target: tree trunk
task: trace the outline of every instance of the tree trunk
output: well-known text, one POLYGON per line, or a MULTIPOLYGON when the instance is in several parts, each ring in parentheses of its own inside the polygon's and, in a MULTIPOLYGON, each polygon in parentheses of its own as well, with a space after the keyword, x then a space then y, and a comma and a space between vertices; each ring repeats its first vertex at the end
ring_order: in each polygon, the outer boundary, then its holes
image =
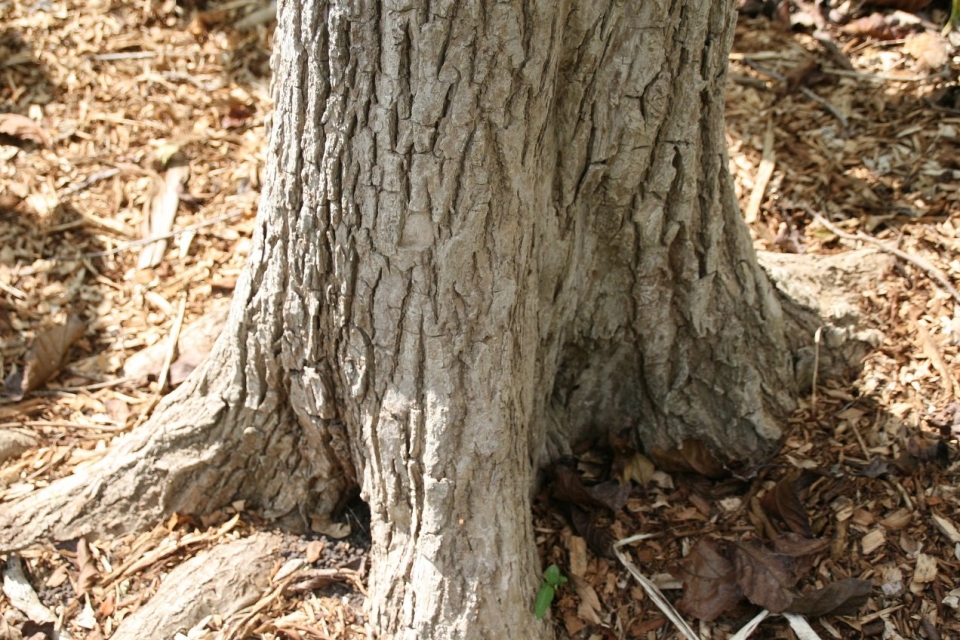
POLYGON ((15 548, 38 538, 137 528, 173 511, 201 512, 243 497, 273 517, 329 516, 358 486, 372 513, 371 622, 383 638, 546 638, 551 628, 533 617, 533 603, 540 577, 529 508, 537 469, 581 437, 634 423, 644 444, 668 444, 696 436, 739 458, 762 454, 780 437, 777 418, 792 407, 795 384, 780 305, 757 262, 727 172, 722 114, 726 63, 736 17, 730 1, 622 3, 567 1, 297 2, 280 0, 275 55, 276 112, 253 256, 237 288, 230 318, 210 360, 109 457, 79 476, 62 480, 0 517, 0 548, 15 548))

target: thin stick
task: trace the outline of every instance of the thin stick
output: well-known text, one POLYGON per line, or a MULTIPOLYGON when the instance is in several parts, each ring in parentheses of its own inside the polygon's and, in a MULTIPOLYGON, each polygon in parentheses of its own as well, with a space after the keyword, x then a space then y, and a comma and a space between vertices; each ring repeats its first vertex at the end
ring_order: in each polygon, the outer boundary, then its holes
POLYGON ((923 259, 890 246, 868 235, 861 232, 854 234, 844 232, 819 214, 815 213, 804 207, 812 216, 830 231, 839 237, 853 241, 862 241, 874 245, 883 251, 912 264, 924 271, 941 285, 956 301, 960 304, 960 294, 943 271, 923 259))
POLYGON ((170 367, 174 359, 177 355, 177 345, 180 335, 184 317, 187 298, 186 291, 181 297, 178 313, 170 332, 168 350, 159 376, 158 385, 158 393, 162 394, 167 382, 170 367))
POLYGON ((817 409, 817 391, 820 351, 820 347, 822 335, 822 327, 818 327, 815 333, 815 342, 814 365, 812 381, 812 406, 815 416, 817 409))
MULTIPOLYGON (((835 107, 829 102, 806 87, 800 87, 799 90, 802 94, 819 103, 835 117, 840 121, 841 124, 845 129, 848 125, 847 118, 835 107)), ((760 65, 748 58, 744 58, 743 63, 761 73, 777 80, 785 85, 787 84, 787 79, 784 75, 766 68, 760 65)))

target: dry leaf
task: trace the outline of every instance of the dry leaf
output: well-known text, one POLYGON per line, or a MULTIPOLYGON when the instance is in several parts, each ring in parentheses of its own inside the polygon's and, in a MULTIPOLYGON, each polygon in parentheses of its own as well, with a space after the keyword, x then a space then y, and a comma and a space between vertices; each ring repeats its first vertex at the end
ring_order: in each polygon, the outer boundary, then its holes
POLYGON ((245 125, 255 112, 252 106, 233 100, 228 104, 226 112, 221 119, 221 126, 225 129, 233 129, 241 127, 245 125))
POLYGON ((626 484, 632 480, 641 486, 646 487, 656 471, 656 468, 652 461, 641 453, 636 453, 622 461, 622 465, 617 465, 618 461, 615 457, 614 464, 614 469, 619 469, 616 473, 617 478, 621 484, 626 484))
POLYGON ((569 510, 570 520, 574 530, 585 539, 589 548, 602 557, 613 558, 612 546, 616 539, 608 528, 598 524, 598 514, 593 510, 586 510, 571 504, 569 510))
POLYGON ((767 512, 779 518, 794 532, 810 539, 813 535, 808 514, 805 507, 798 497, 796 490, 797 478, 796 474, 790 474, 779 481, 772 490, 768 491, 763 497, 761 504, 767 512))
POLYGON ((773 541, 774 545, 774 549, 776 553, 796 558, 815 554, 828 550, 831 544, 831 540, 826 538, 806 538, 794 533, 787 533, 777 538, 773 541))
POLYGON ((793 595, 790 590, 796 585, 797 578, 793 561, 789 557, 771 552, 757 542, 735 543, 733 554, 737 577, 737 583, 749 601, 776 613, 785 610, 793 600, 793 595))
POLYGON ((909 28, 879 13, 875 13, 868 16, 856 19, 841 27, 841 31, 854 36, 870 37, 879 40, 894 40, 902 37, 909 32, 909 28))
POLYGON ((708 539, 701 539, 681 563, 681 573, 683 577, 684 589, 683 597, 677 602, 677 608, 694 617, 708 622, 713 620, 732 608, 741 600, 742 593, 737 583, 734 563, 722 552, 715 542, 708 539))
POLYGON ((602 609, 598 596, 594 588, 583 579, 574 578, 573 584, 580 601, 577 612, 579 617, 592 624, 601 624, 601 620, 598 614, 602 609))
POLYGON ((820 64, 815 58, 809 58, 802 62, 792 69, 785 79, 787 93, 792 93, 802 86, 809 87, 824 77, 820 64))
POLYGON ((787 608, 788 612, 809 616, 818 617, 829 615, 856 615, 869 598, 872 590, 872 581, 848 578, 830 584, 823 588, 801 595, 787 608))
POLYGON ((77 546, 77 555, 76 559, 79 570, 79 575, 75 587, 77 598, 81 597, 88 592, 99 579, 99 573, 89 548, 89 543, 83 538, 79 538, 77 546))
POLYGON ((41 145, 49 148, 49 139, 43 129, 33 120, 25 116, 12 113, 0 114, 0 135, 9 136, 41 145))
POLYGON ((600 507, 616 511, 622 509, 629 497, 630 491, 630 485, 622 485, 615 481, 604 482, 591 487, 587 487, 577 472, 568 466, 560 464, 555 466, 555 479, 552 485, 552 497, 561 501, 585 507, 600 507))
POLYGON ((22 376, 12 376, 6 380, 6 392, 15 400, 19 400, 26 394, 35 389, 54 376, 59 370, 71 345, 85 333, 86 323, 74 314, 65 325, 51 328, 37 335, 32 346, 27 352, 22 376))
POLYGON ((729 474, 725 467, 702 441, 694 439, 687 439, 677 448, 667 450, 655 445, 649 452, 652 459, 659 469, 669 473, 696 473, 712 479, 726 478, 729 474))

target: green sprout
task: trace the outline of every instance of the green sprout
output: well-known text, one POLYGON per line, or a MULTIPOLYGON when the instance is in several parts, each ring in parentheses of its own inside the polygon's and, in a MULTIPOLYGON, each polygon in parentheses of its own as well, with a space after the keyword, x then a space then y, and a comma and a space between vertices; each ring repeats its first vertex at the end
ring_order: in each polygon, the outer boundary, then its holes
POLYGON ((544 571, 542 584, 537 594, 535 604, 535 615, 537 619, 542 619, 551 605, 556 591, 561 586, 568 581, 566 577, 561 574, 559 569, 556 564, 552 564, 544 571))

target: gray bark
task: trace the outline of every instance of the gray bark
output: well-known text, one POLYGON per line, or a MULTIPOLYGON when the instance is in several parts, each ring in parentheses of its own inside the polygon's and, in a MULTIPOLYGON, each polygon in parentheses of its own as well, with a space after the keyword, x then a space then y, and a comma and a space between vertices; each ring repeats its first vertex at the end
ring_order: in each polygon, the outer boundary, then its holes
POLYGON ((111 455, 78 477, 64 479, 0 516, 0 548, 15 548, 43 536, 64 537, 142 527, 172 511, 201 512, 245 498, 269 515, 294 521, 332 512, 358 487, 372 512, 371 622, 383 638, 546 638, 552 633, 531 611, 540 575, 529 512, 538 466, 568 450, 573 439, 633 422, 644 444, 667 444, 696 436, 740 457, 763 454, 779 438, 778 418, 793 406, 793 366, 776 293, 759 268, 727 174, 722 115, 726 60, 736 19, 731 2, 702 0, 668 2, 376 2, 279 2, 275 57, 276 108, 264 191, 251 261, 237 288, 230 317, 210 359, 111 455))

